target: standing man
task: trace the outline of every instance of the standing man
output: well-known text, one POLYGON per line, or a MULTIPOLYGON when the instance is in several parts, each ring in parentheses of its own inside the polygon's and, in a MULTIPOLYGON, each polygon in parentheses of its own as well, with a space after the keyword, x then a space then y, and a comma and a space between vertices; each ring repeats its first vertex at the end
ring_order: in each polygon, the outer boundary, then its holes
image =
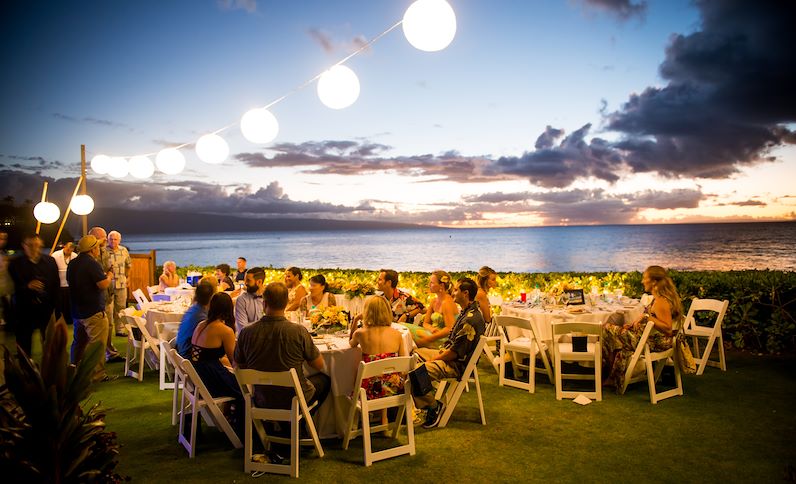
MULTIPOLYGON (((104 273, 98 260, 100 256, 100 242, 92 235, 87 235, 80 239, 78 246, 79 255, 68 265, 66 278, 68 282, 74 321, 75 336, 71 348, 71 360, 76 365, 83 357, 86 346, 90 343, 98 342, 104 347, 108 338, 107 334, 109 326, 105 313, 105 297, 108 288, 112 282, 112 272, 104 273)), ((93 381, 107 381, 111 379, 105 371, 105 358, 100 358, 93 376, 93 381)))
POLYGON ((8 269, 10 275, 16 289, 13 298, 16 340, 21 349, 30 357, 32 346, 32 336, 35 329, 39 329, 42 342, 45 336, 46 328, 52 318, 54 309, 57 302, 59 285, 58 270, 55 260, 51 256, 41 254, 43 242, 38 235, 28 235, 23 240, 23 254, 10 261, 8 269))
POLYGON ((236 262, 237 266, 237 270, 235 278, 235 282, 238 283, 244 282, 247 271, 247 260, 243 257, 239 257, 236 262))
POLYGON ((127 307, 128 295, 128 286, 127 282, 132 263, 128 250, 121 243, 121 234, 117 231, 111 231, 108 235, 107 255, 109 260, 109 265, 114 277, 112 289, 113 297, 111 301, 106 301, 106 305, 111 311, 109 318, 113 323, 112 328, 115 332, 117 336, 126 336, 119 312, 127 307))
MULTIPOLYGON (((425 360, 424 364, 432 381, 440 381, 447 378, 460 378, 481 336, 485 331, 485 323, 478 304, 475 298, 479 287, 472 279, 462 278, 456 284, 453 295, 455 302, 462 308, 447 340, 440 349, 418 348, 417 353, 425 360)), ((421 397, 414 397, 416 408, 428 408, 423 428, 431 428, 438 425, 444 410, 444 403, 435 400, 433 391, 421 397)))
POLYGON ((393 312, 393 318, 395 322, 402 322, 413 323, 415 316, 424 310, 424 306, 409 294, 398 289, 398 281, 399 275, 395 270, 387 269, 381 269, 377 281, 377 289, 381 291, 390 304, 393 312))
POLYGON ((235 303, 235 331, 238 335, 242 329, 260 320, 263 315, 263 293, 265 289, 264 280, 265 276, 264 269, 260 267, 255 267, 247 271, 244 279, 246 291, 241 294, 237 299, 235 303))
MULTIPOLYGON (((107 361, 116 361, 121 359, 120 354, 113 344, 112 338, 114 333, 113 322, 110 312, 112 308, 114 293, 113 284, 109 284, 106 289, 106 293, 104 299, 106 305, 105 307, 106 319, 109 325, 109 329, 107 333, 106 348, 105 357, 107 361), (111 301, 111 307, 109 310, 107 302, 111 301)), ((101 227, 95 226, 88 232, 95 237, 99 245, 99 255, 97 259, 101 266, 104 274, 111 270, 107 247, 107 235, 105 230, 101 227)), ((77 330, 75 327, 75 337, 77 337, 77 330)))
POLYGON ((72 241, 67 241, 60 250, 54 252, 52 255, 58 267, 58 271, 60 282, 59 298, 55 313, 56 320, 62 316, 67 324, 73 324, 68 283, 66 276, 67 268, 70 262, 78 256, 74 251, 74 245, 72 241))

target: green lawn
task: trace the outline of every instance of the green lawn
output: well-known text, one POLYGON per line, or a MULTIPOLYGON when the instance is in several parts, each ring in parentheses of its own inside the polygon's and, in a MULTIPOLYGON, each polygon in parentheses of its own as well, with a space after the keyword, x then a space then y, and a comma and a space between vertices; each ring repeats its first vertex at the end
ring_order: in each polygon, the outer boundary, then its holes
MULTIPOLYGON (((464 394, 447 428, 430 430, 416 428, 417 455, 378 462, 368 469, 362 465, 361 439, 354 440, 348 451, 342 450, 340 440, 324 440, 325 458, 301 458, 300 477, 307 482, 387 482, 444 480, 448 482, 512 481, 587 482, 601 481, 708 482, 783 482, 787 465, 796 465, 796 412, 792 411, 796 395, 796 358, 729 353, 727 373, 709 367, 703 376, 684 377, 684 395, 651 406, 644 382, 631 386, 623 397, 607 391, 602 401, 583 407, 568 401, 556 401, 553 387, 539 376, 536 394, 497 386, 497 375, 483 360, 479 368, 488 424, 480 426, 475 394, 464 394)), ((158 391, 156 372, 149 371, 142 384, 128 377, 99 385, 92 397, 108 408, 108 428, 117 433, 122 447, 118 472, 143 483, 182 480, 189 482, 229 482, 254 481, 242 469, 242 450, 234 450, 218 431, 206 428, 195 459, 191 460, 177 441, 177 428, 170 425, 171 391, 158 391)), ((123 362, 109 365, 111 374, 122 374, 123 362)), ((124 339, 117 337, 117 347, 124 349, 124 339)), ((283 479, 287 477, 265 476, 259 479, 283 479)), ((389 442, 385 439, 376 439, 377 446, 389 442)))

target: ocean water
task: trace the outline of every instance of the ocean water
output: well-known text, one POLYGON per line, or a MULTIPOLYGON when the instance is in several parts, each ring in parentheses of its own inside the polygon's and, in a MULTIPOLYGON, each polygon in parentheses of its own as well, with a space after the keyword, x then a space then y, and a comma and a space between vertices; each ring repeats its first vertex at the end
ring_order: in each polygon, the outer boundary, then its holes
POLYGON ((203 266, 226 262, 233 266, 237 257, 246 257, 250 266, 346 268, 370 269, 391 268, 400 271, 428 271, 440 268, 449 271, 476 270, 485 264, 498 271, 533 272, 568 271, 622 271, 639 270, 654 264, 681 270, 714 270, 759 269, 796 270, 796 222, 773 223, 703 224, 473 229, 415 229, 372 231, 157 234, 123 235, 122 243, 133 252, 157 251, 157 264, 173 259, 178 266, 191 264, 203 266))

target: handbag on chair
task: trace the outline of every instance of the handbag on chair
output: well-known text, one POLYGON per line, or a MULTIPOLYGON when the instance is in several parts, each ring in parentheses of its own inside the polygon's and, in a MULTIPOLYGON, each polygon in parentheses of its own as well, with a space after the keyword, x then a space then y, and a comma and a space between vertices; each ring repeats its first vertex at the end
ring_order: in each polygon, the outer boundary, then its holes
POLYGON ((679 332, 675 337, 675 350, 677 357, 677 364, 679 364, 681 372, 685 374, 691 375, 696 373, 697 366, 688 342, 682 333, 679 332))

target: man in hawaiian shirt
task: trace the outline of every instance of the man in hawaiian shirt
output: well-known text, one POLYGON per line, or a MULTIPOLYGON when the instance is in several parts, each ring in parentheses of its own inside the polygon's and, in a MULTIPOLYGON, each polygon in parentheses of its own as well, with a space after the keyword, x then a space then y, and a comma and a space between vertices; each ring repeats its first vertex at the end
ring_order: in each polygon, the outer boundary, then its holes
POLYGON ((415 316, 424 310, 424 306, 407 293, 398 289, 397 290, 399 274, 395 271, 390 269, 381 269, 377 281, 377 289, 382 292, 392 308, 394 322, 405 322, 412 323, 415 316))
POLYGON ((113 328, 117 336, 125 336, 121 317, 119 312, 127 307, 128 293, 128 278, 132 263, 128 249, 120 245, 121 239, 121 234, 117 231, 111 231, 107 237, 107 249, 105 254, 108 259, 108 265, 114 276, 112 287, 113 288, 112 299, 106 302, 109 312, 108 316, 109 320, 113 322, 113 328))
MULTIPOLYGON (((486 328, 485 322, 475 299, 479 287, 472 279, 462 278, 457 281, 453 296, 455 301, 462 309, 452 329, 448 339, 440 349, 418 348, 417 353, 425 360, 424 364, 432 382, 439 381, 448 378, 460 378, 470 358, 486 328)), ((423 428, 431 428, 437 426, 444 411, 444 403, 434 399, 433 391, 421 397, 414 397, 416 408, 428 408, 423 428)))

